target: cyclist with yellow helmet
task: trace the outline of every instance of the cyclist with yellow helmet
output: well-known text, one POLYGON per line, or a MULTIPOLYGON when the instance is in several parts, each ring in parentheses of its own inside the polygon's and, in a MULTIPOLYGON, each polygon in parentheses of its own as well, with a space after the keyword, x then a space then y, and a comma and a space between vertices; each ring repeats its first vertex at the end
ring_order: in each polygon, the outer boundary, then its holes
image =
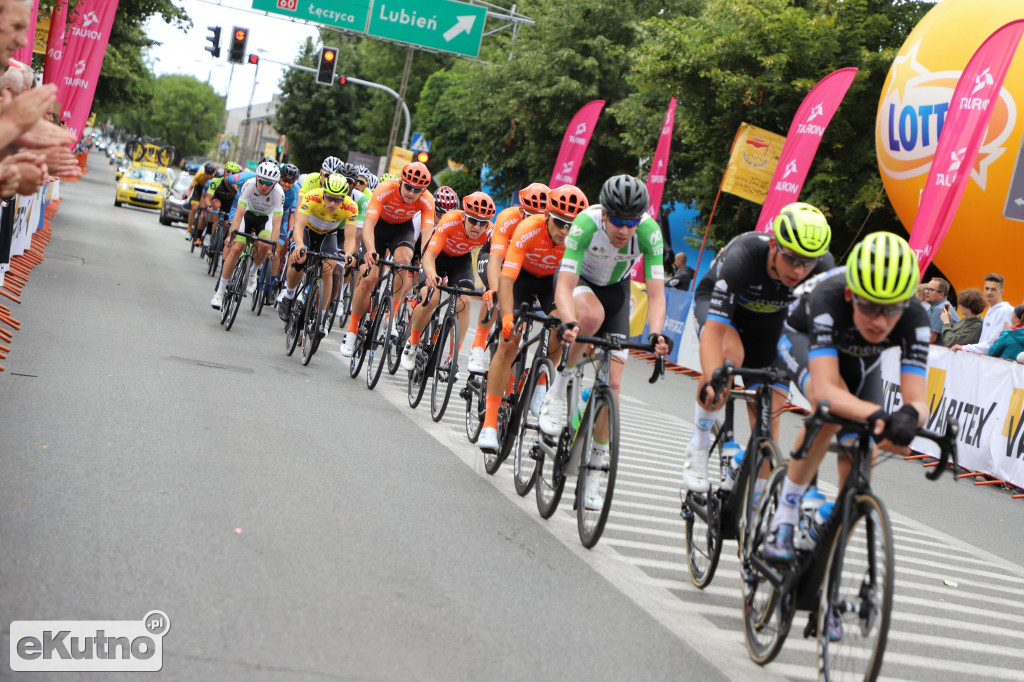
MULTIPOLYGON (((852 250, 846 264, 814 281, 790 314, 778 346, 779 354, 776 363, 794 373, 797 386, 815 408, 821 400, 828 400, 832 415, 875 423, 875 439, 881 449, 909 455, 908 446, 927 418, 926 385, 930 330, 928 312, 913 298, 921 277, 916 255, 904 239, 888 232, 870 234, 852 250), (882 408, 881 353, 894 346, 901 349, 900 391, 903 405, 890 413, 882 408)), ((815 475, 830 442, 838 432, 841 444, 845 436, 836 425, 824 424, 804 460, 791 460, 763 552, 767 560, 785 562, 794 557, 793 535, 801 499, 815 475)), ((840 490, 852 466, 849 457, 838 457, 840 490)), ((841 637, 840 630, 830 637, 841 637)))
MULTIPOLYGON (((834 260, 828 251, 831 233, 827 220, 820 210, 806 203, 796 202, 783 207, 773 222, 773 230, 769 234, 752 232, 739 235, 721 250, 696 288, 694 302, 701 366, 704 377, 698 385, 693 434, 687 448, 683 484, 690 491, 704 493, 710 489, 707 473, 712 428, 728 394, 728 387, 716 396, 710 385, 712 372, 730 360, 736 367, 765 368, 772 364, 789 305, 797 299, 792 290, 810 276, 825 272, 834 266, 834 260)), ((784 405, 789 386, 774 386, 773 413, 777 415, 784 405)), ((773 435, 778 436, 778 416, 772 423, 773 435)))

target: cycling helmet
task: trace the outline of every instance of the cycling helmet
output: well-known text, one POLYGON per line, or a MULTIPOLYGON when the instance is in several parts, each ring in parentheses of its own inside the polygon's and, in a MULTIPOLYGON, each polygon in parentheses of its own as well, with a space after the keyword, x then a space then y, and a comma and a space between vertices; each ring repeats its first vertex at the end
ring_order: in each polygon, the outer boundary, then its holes
POLYGON ((878 232, 869 235, 852 249, 846 264, 846 283, 850 290, 859 297, 878 304, 891 304, 906 301, 914 296, 920 279, 919 265, 916 255, 905 240, 894 234, 886 232, 878 232))
POLYGON ((383 173, 379 178, 379 182, 383 182, 387 180, 393 180, 398 179, 399 176, 391 173, 383 173))
POLYGON ((638 178, 624 174, 610 177, 604 184, 600 192, 600 204, 613 217, 624 219, 634 219, 642 217, 649 205, 649 196, 645 185, 638 178))
POLYGON ((519 198, 521 206, 526 209, 536 213, 543 212, 547 207, 550 188, 546 185, 542 183, 533 183, 519 191, 519 198))
POLYGON ((261 158, 260 163, 264 163, 267 162, 271 163, 275 165, 279 165, 279 164, 276 158, 268 156, 265 156, 261 158))
POLYGON ((357 179, 362 179, 366 180, 370 174, 370 172, 368 168, 362 165, 356 165, 355 167, 357 179))
POLYGON ((813 258, 820 257, 828 252, 831 234, 830 226, 821 211, 808 203, 795 202, 784 206, 773 222, 773 231, 779 245, 801 256, 813 258))
POLYGON ((204 167, 204 174, 212 176, 216 169, 215 165, 211 162, 207 162, 204 167))
POLYGON ((451 188, 447 186, 441 186, 434 194, 436 208, 442 209, 445 212, 458 208, 459 204, 459 198, 456 192, 451 188))
POLYGON ((283 180, 297 180, 300 174, 300 171, 298 167, 292 164, 285 164, 280 167, 282 181, 283 180))
POLYGON ((350 191, 350 186, 348 180, 342 175, 338 173, 329 175, 324 184, 323 189, 325 195, 340 196, 348 196, 350 191))
POLYGON ((267 161, 263 161, 258 166, 256 170, 256 178, 264 180, 268 180, 276 182, 280 179, 280 169, 276 163, 267 161))
POLYGON ((219 169, 219 168, 214 171, 213 177, 218 178, 223 178, 225 175, 225 170, 223 169, 219 169))
POLYGON ((353 164, 342 162, 339 167, 335 172, 339 173, 344 176, 351 184, 357 177, 357 172, 356 168, 353 164))
POLYGON ((334 156, 327 156, 322 163, 321 170, 329 174, 338 172, 338 170, 342 164, 341 160, 334 156))
POLYGON ((371 191, 375 190, 379 182, 378 178, 373 174, 368 172, 364 174, 360 174, 359 177, 365 181, 367 185, 367 189, 371 191))
POLYGON ((578 188, 572 185, 563 185, 548 192, 547 201, 547 211, 565 220, 571 220, 588 207, 589 203, 584 193, 578 188))
POLYGON ((426 165, 420 162, 411 162, 402 167, 401 174, 401 179, 409 184, 419 188, 426 188, 431 180, 431 175, 426 165))
POLYGON ((489 220, 494 216, 496 209, 494 202, 489 195, 481 191, 477 191, 463 198, 463 208, 466 214, 473 218, 489 220))
POLYGON ((237 173, 241 171, 241 167, 238 163, 234 162, 226 162, 224 166, 225 173, 237 173))

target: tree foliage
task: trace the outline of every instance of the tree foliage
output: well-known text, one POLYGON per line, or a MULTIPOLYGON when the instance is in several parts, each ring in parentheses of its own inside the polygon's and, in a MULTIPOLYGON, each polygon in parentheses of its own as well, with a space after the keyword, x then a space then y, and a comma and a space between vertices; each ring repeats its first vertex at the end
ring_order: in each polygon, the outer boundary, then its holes
POLYGON ((146 106, 139 109, 120 112, 114 115, 115 124, 127 131, 135 134, 161 138, 164 142, 175 147, 180 157, 205 153, 209 150, 221 128, 223 117, 223 99, 208 85, 190 76, 178 75, 165 75, 147 82, 146 106))

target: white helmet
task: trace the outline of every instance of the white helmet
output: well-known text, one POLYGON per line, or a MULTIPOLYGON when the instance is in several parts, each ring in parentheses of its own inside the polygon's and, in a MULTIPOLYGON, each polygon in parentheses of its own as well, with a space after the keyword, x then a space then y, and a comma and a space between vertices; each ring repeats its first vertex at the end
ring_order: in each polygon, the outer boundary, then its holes
POLYGON ((259 164, 256 170, 256 176, 258 179, 269 180, 276 182, 280 181, 280 171, 279 167, 276 163, 272 163, 268 161, 264 161, 259 164))

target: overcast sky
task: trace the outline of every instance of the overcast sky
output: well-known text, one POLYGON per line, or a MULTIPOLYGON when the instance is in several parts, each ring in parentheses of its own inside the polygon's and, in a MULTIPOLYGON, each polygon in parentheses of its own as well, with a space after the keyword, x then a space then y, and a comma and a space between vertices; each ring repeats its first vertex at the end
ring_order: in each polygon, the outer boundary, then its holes
MULTIPOLYGON (((300 47, 307 37, 317 38, 313 25, 295 22, 251 9, 251 0, 219 0, 219 4, 197 0, 174 0, 174 4, 184 8, 193 21, 193 27, 186 31, 171 27, 158 16, 151 19, 147 27, 149 38, 163 43, 149 50, 154 74, 187 74, 209 83, 222 97, 227 91, 231 65, 226 60, 232 27, 238 26, 250 29, 247 51, 279 62, 292 62, 297 55, 300 47), (204 48, 210 44, 207 40, 209 26, 221 26, 221 57, 215 60, 204 48)), ((252 93, 256 67, 247 64, 235 65, 226 106, 231 109, 247 106, 252 93)), ((264 60, 260 64, 253 103, 268 102, 279 89, 278 84, 285 68, 264 60)))

